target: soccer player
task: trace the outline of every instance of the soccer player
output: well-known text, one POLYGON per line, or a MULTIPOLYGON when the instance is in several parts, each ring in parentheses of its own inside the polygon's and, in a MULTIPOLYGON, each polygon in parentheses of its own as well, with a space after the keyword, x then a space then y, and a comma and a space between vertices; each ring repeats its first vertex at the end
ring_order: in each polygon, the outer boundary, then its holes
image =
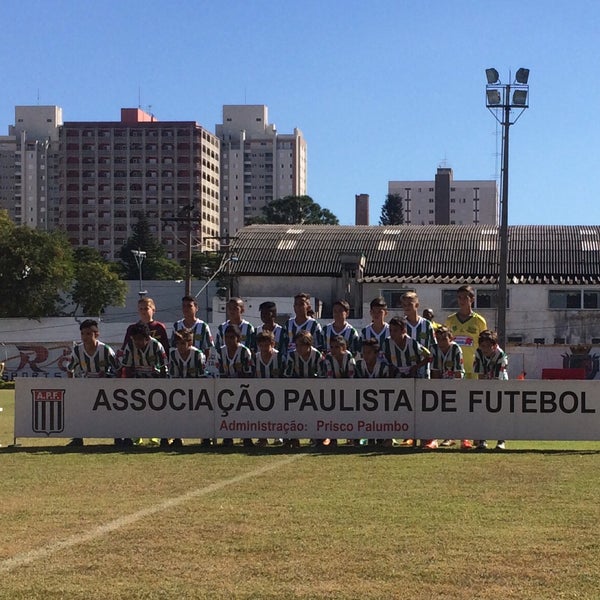
MULTIPOLYGON (((496 332, 489 330, 484 330, 479 334, 478 343, 478 347, 475 353, 473 368, 473 372, 477 375, 479 379, 491 379, 508 380, 508 357, 506 353, 498 344, 498 338, 496 332)), ((476 440, 476 450, 484 450, 488 447, 486 440, 476 440)), ((497 440, 496 450, 505 450, 506 446, 505 440, 497 440)))
POLYGON ((259 311, 262 324, 256 330, 257 344, 258 346, 258 335, 262 332, 270 332, 274 335, 275 348, 280 354, 282 358, 286 356, 288 347, 288 343, 287 330, 277 323, 275 320, 277 316, 277 308, 275 302, 269 301, 265 301, 259 305, 259 311))
MULTIPOLYGON (((275 348, 276 342, 274 332, 264 329, 258 332, 256 338, 258 349, 255 355, 255 374, 256 378, 281 378, 284 374, 284 367, 282 353, 275 348)), ((258 440, 257 446, 266 446, 268 442, 266 438, 262 438, 258 440)), ((283 439, 278 439, 277 443, 283 443, 283 439)))
POLYGON ((148 326, 150 336, 159 341, 167 354, 169 350, 169 341, 166 328, 164 324, 154 319, 154 315, 156 311, 156 305, 152 298, 145 297, 138 300, 137 308, 140 318, 137 323, 129 326, 126 332, 121 352, 124 351, 130 340, 132 333, 132 328, 137 324, 142 323, 148 326))
POLYGON ((287 320, 285 327, 289 342, 288 353, 295 351, 295 338, 298 333, 302 331, 310 333, 312 338, 312 343, 317 350, 322 351, 325 346, 322 329, 318 321, 309 315, 311 308, 310 295, 306 293, 299 293, 294 296, 294 309, 295 317, 287 320))
POLYGON ((480 315, 473 311, 473 306, 475 294, 470 285, 462 285, 457 291, 458 310, 456 313, 449 315, 445 323, 452 333, 454 340, 461 348, 463 355, 465 370, 465 376, 468 380, 476 378, 473 373, 473 363, 478 345, 478 339, 479 335, 482 331, 487 330, 487 325, 485 319, 480 315))
POLYGON ((176 321, 173 325, 173 332, 171 338, 171 346, 176 345, 176 332, 183 330, 191 330, 193 337, 193 345, 204 353, 205 357, 208 358, 209 351, 214 346, 212 336, 208 324, 197 317, 198 305, 194 297, 190 295, 182 297, 182 310, 183 318, 176 321))
MULTIPOLYGON (((285 377, 294 378, 310 378, 319 377, 322 371, 322 365, 323 357, 320 351, 313 346, 313 337, 310 332, 301 329, 295 335, 293 341, 295 348, 288 353, 285 372, 285 377)), ((287 441, 290 446, 296 448, 300 446, 300 441, 297 439, 287 441)), ((315 444, 319 444, 320 440, 315 440, 315 444)))
MULTIPOLYGON (((169 355, 169 373, 172 378, 197 378, 205 376, 205 356, 198 348, 194 346, 194 332, 190 329, 182 329, 173 332, 173 347, 171 347, 169 355)), ((181 438, 174 438, 169 445, 180 448, 183 444, 181 438)))
MULTIPOLYGON (((347 347, 347 342, 345 337, 341 335, 337 335, 330 339, 330 351, 324 356, 321 367, 323 376, 329 378, 339 379, 340 378, 354 378, 356 369, 356 363, 351 353, 347 347)), ((346 442, 351 445, 358 444, 360 440, 352 440, 350 439, 346 442)), ((328 445, 326 442, 331 442, 337 446, 337 440, 323 440, 321 443, 328 445)))
POLYGON ((325 326, 323 330, 325 342, 325 348, 328 353, 331 349, 331 342, 334 337, 341 336, 346 340, 347 349, 354 357, 360 351, 360 337, 357 331, 347 320, 350 313, 350 306, 348 302, 344 300, 338 300, 333 303, 332 311, 333 313, 333 322, 325 326))
POLYGON ((424 309, 422 314, 423 318, 424 318, 431 322, 434 332, 438 329, 437 328, 441 326, 441 324, 435 321, 434 318, 435 317, 434 312, 431 308, 428 308, 424 309))
MULTIPOLYGON (((387 362, 380 358, 380 347, 379 342, 375 339, 370 339, 362 341, 361 357, 356 360, 355 378, 389 378, 389 368, 387 362)), ((360 442, 375 444, 385 444, 385 439, 372 439, 368 440, 360 440, 360 442)))
POLYGON ((370 303, 370 308, 371 324, 361 329, 361 341, 372 339, 376 339, 380 346, 380 358, 384 358, 383 351, 383 346, 384 342, 389 336, 389 326, 385 319, 388 313, 387 304, 383 297, 376 297, 370 303))
MULTIPOLYGON (((423 378, 423 368, 429 363, 431 355, 429 350, 410 337, 407 333, 407 325, 405 317, 393 317, 389 322, 390 336, 384 342, 383 349, 385 357, 389 365, 392 377, 407 378, 423 378)), ((414 439, 406 439, 401 442, 403 446, 415 446, 414 439)), ((437 447, 437 441, 433 439, 433 443, 423 446, 428 449, 433 449, 437 447)))
POLYGON ((247 347, 253 353, 256 349, 255 330, 254 326, 243 318, 245 310, 245 303, 240 297, 231 297, 226 304, 226 311, 227 321, 218 326, 216 335, 215 346, 218 351, 225 343, 224 336, 226 329, 229 325, 234 325, 238 328, 240 335, 240 343, 247 347))
MULTIPOLYGON (((440 325, 435 331, 437 344, 432 347, 432 353, 431 374, 432 378, 452 379, 459 378, 464 378, 464 365, 461 347, 453 341, 453 337, 451 332, 447 327, 440 325)), ((451 439, 445 439, 439 444, 443 447, 450 447, 455 445, 455 440, 451 439)), ((463 450, 472 448, 472 443, 468 440, 462 440, 461 447, 463 450)))
MULTIPOLYGON (((242 338, 242 334, 238 325, 229 323, 225 326, 223 332, 224 343, 218 350, 218 360, 217 364, 221 378, 249 378, 253 377, 254 371, 253 359, 251 350, 241 342, 242 338)), ((233 445, 233 438, 223 438, 223 446, 229 447, 233 445)), ((246 438, 242 441, 245 447, 251 447, 254 445, 251 438, 246 438)))
MULTIPOLYGON (((478 338, 480 333, 488 328, 485 318, 473 311, 473 305, 475 298, 475 293, 471 286, 467 285, 463 285, 458 288, 457 293, 458 311, 448 316, 445 323, 452 333, 455 342, 460 346, 462 351, 465 370, 465 378, 470 379, 475 379, 477 378, 473 371, 473 367, 475 355, 478 345, 478 338)), ((473 445, 463 440, 463 448, 467 449, 473 445)))
MULTIPOLYGON (((87 378, 116 377, 119 368, 115 353, 110 346, 99 341, 99 329, 97 320, 87 319, 80 324, 80 335, 82 341, 73 347, 71 357, 67 367, 68 378, 79 377, 87 378)), ((66 445, 72 447, 83 446, 83 438, 74 438, 66 445)))
MULTIPOLYGON (((161 342, 152 337, 147 323, 140 322, 128 327, 129 339, 123 351, 122 363, 122 372, 125 377, 142 378, 168 378, 167 354, 161 342)), ((168 447, 169 443, 168 438, 157 439, 151 438, 150 443, 159 443, 161 447, 168 447)), ((141 444, 142 440, 138 438, 137 443, 141 444)), ((124 445, 130 445, 126 441, 124 445)))

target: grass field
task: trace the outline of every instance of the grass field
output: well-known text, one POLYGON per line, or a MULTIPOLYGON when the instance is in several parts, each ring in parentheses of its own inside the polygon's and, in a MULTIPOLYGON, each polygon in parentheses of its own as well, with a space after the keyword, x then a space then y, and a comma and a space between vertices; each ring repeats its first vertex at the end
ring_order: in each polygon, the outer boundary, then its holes
POLYGON ((202 450, 193 439, 180 451, 141 448, 117 452, 106 440, 86 440, 86 448, 66 449, 64 440, 21 439, 22 447, 6 448, 12 442, 13 392, 0 392, 0 476, 0 599, 246 598, 261 599, 333 598, 482 599, 600 598, 600 542, 598 538, 600 475, 600 443, 509 442, 507 452, 468 453, 452 450, 429 452, 340 448, 334 451, 264 449, 202 450))

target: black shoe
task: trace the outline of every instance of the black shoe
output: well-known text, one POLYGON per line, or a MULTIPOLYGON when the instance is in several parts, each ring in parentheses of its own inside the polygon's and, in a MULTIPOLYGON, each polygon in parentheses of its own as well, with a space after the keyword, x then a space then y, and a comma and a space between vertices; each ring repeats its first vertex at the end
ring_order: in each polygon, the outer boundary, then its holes
POLYGON ((132 438, 123 438, 122 441, 121 447, 126 448, 132 448, 134 445, 132 438))
POLYGON ((181 438, 175 438, 171 441, 170 446, 172 447, 179 448, 183 447, 183 443, 181 438))
POLYGON ((227 447, 232 447, 233 445, 233 439, 231 438, 224 438, 222 442, 222 446, 227 447))
POLYGON ((81 447, 84 445, 83 438, 74 438, 65 446, 70 447, 81 447))
POLYGON ((254 447, 254 443, 252 439, 250 438, 245 438, 243 441, 243 446, 247 448, 252 447, 254 447))
POLYGON ((212 440, 209 438, 204 438, 206 439, 202 439, 200 445, 202 447, 211 447, 212 443, 212 440))
POLYGON ((124 443, 124 442, 123 438, 114 438, 114 445, 117 447, 123 447, 124 443))
POLYGON ((159 447, 161 448, 165 448, 169 447, 169 439, 167 438, 161 438, 160 440, 159 447))

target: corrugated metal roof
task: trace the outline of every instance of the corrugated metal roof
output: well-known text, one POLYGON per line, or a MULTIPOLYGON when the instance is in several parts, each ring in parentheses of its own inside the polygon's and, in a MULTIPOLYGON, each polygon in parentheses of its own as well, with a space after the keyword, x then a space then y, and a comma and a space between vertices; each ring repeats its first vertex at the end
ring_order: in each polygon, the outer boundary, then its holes
MULTIPOLYGON (((405 283, 492 284, 496 282, 499 268, 499 228, 486 225, 375 226, 253 225, 239 230, 231 247, 239 260, 231 265, 233 274, 279 275, 296 276, 306 275, 325 276, 338 276, 341 271, 340 254, 363 254, 366 258, 363 281, 383 283, 405 283)), ((509 226, 508 279, 514 283, 594 284, 600 282, 600 226, 509 226)))

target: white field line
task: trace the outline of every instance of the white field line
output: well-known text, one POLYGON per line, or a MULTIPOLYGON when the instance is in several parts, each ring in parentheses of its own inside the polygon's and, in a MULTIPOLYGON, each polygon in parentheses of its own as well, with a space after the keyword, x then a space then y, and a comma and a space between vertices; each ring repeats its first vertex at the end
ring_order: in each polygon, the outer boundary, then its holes
POLYGON ((0 574, 7 573, 22 566, 30 564, 58 552, 96 539, 130 525, 142 519, 160 512, 168 510, 187 502, 192 499, 210 494, 226 487, 240 483, 260 476, 268 472, 284 466, 302 457, 302 454, 298 454, 240 475, 208 485, 202 488, 195 489, 173 498, 167 499, 157 504, 98 526, 89 530, 24 553, 19 554, 7 559, 0 561, 0 574))

